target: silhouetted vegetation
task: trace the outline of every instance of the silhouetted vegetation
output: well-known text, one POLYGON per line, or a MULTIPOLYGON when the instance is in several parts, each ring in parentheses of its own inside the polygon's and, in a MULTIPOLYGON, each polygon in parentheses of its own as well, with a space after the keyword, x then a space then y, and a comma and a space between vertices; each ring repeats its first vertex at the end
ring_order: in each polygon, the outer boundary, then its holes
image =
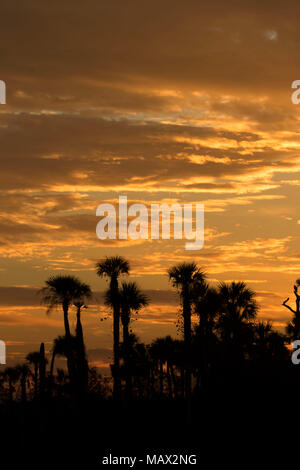
POLYGON ((132 315, 138 313, 137 318, 143 313, 150 301, 135 282, 119 282, 121 276, 129 274, 130 269, 128 261, 120 257, 113 257, 97 262, 96 275, 107 277, 110 281, 105 297, 105 305, 113 312, 113 344, 114 360, 111 366, 112 378, 100 376, 96 368, 89 366, 84 337, 84 320, 81 315, 92 295, 90 287, 74 276, 55 276, 49 278, 41 292, 49 314, 54 307, 62 308, 65 335, 54 338, 49 361, 46 359, 44 341, 39 350, 29 353, 24 364, 5 368, 1 373, 0 388, 2 405, 19 416, 23 427, 28 423, 29 415, 38 420, 41 435, 49 435, 55 428, 57 418, 67 422, 69 431, 93 422, 95 416, 103 415, 121 426, 112 426, 110 434, 121 433, 122 423, 129 428, 139 419, 140 414, 147 414, 149 422, 155 419, 162 424, 165 418, 170 429, 176 426, 173 422, 172 413, 177 416, 177 427, 188 424, 187 431, 195 426, 200 416, 209 416, 208 407, 226 398, 230 404, 241 394, 266 394, 282 380, 291 385, 299 383, 298 375, 290 360, 289 344, 299 333, 299 280, 295 282, 294 290, 296 305, 295 309, 287 305, 288 299, 282 304, 294 314, 284 333, 276 330, 269 321, 263 321, 258 318, 259 308, 255 293, 243 282, 220 283, 213 286, 208 284, 204 271, 194 263, 184 263, 171 267, 166 274, 179 295, 178 338, 173 338, 169 335, 155 339, 149 344, 142 343, 132 330, 132 315), (76 329, 72 335, 69 323, 69 312, 72 307, 76 309, 76 329), (66 369, 56 368, 56 357, 66 358, 66 369), (120 342, 120 326, 122 331, 120 342))

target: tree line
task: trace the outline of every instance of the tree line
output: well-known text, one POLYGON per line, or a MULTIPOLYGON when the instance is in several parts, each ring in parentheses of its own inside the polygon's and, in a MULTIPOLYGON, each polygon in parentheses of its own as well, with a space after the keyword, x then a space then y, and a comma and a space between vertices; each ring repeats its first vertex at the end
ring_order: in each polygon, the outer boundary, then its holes
POLYGON ((296 308, 289 307, 287 298, 282 304, 294 314, 284 333, 276 331, 270 321, 259 321, 257 317, 259 309, 255 292, 243 282, 222 282, 215 286, 210 285, 203 269, 193 262, 181 263, 170 268, 167 272, 170 282, 179 294, 180 306, 178 321, 179 340, 169 336, 157 338, 150 344, 143 344, 132 330, 132 317, 149 304, 150 300, 135 282, 120 280, 130 274, 130 263, 122 257, 116 256, 106 258, 96 263, 96 275, 109 280, 109 286, 105 294, 105 305, 113 311, 113 361, 111 365, 112 387, 109 379, 102 377, 95 368, 89 366, 84 337, 81 315, 93 295, 90 286, 73 275, 50 276, 40 292, 48 314, 58 306, 62 311, 65 333, 54 339, 50 359, 46 359, 44 343, 41 343, 40 350, 29 353, 24 364, 5 368, 0 375, 0 391, 3 400, 24 402, 31 401, 57 400, 69 397, 74 404, 83 403, 89 397, 96 396, 104 399, 111 398, 128 403, 134 399, 184 399, 187 404, 187 413, 191 413, 191 400, 200 392, 216 385, 221 380, 245 369, 262 372, 269 368, 289 366, 291 357, 287 345, 300 334, 300 298, 298 291, 300 280, 296 281, 294 288, 296 308), (74 334, 71 333, 69 318, 71 308, 76 310, 76 325, 74 334), (56 357, 65 357, 66 369, 55 368, 56 357))

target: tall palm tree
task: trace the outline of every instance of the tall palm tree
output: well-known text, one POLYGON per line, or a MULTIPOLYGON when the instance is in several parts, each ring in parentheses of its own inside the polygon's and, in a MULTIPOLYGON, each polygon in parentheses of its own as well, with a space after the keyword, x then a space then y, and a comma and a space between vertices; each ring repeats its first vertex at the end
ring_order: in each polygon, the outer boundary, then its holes
MULTIPOLYGON (((149 301, 148 297, 141 291, 135 282, 123 282, 119 292, 121 321, 123 328, 123 339, 124 361, 126 376, 126 391, 127 399, 130 399, 131 395, 131 380, 129 358, 129 351, 130 347, 129 336, 129 327, 132 315, 132 312, 138 313, 142 307, 148 305, 149 301)), ((113 299, 111 295, 111 290, 107 290, 105 304, 113 307, 113 299)))
POLYGON ((83 302, 84 301, 80 300, 74 303, 77 310, 76 317, 77 318, 76 323, 76 348, 77 370, 78 388, 82 399, 86 394, 88 386, 88 363, 86 353, 86 348, 85 348, 83 332, 81 321, 81 308, 87 308, 83 302))
POLYGON ((114 363, 112 369, 112 373, 114 380, 113 395, 116 400, 120 398, 120 379, 119 368, 120 362, 119 353, 120 331, 119 332, 120 316, 120 307, 119 286, 118 282, 120 275, 129 273, 130 267, 128 261, 118 255, 113 257, 108 257, 105 259, 96 263, 96 272, 99 277, 106 277, 110 278, 110 286, 109 288, 113 311, 113 341, 114 363))
POLYGON ((49 314, 55 307, 60 306, 62 307, 64 320, 66 344, 67 361, 70 380, 73 384, 75 376, 75 365, 74 354, 71 343, 71 335, 68 315, 70 306, 82 297, 82 291, 87 290, 88 286, 80 281, 77 277, 69 275, 60 275, 56 276, 51 276, 46 282, 46 286, 41 291, 43 297, 43 301, 47 306, 47 314, 49 314))
POLYGON ((73 305, 76 307, 76 348, 77 370, 77 382, 78 392, 81 399, 85 399, 84 398, 87 392, 88 386, 88 363, 86 354, 86 350, 84 342, 83 330, 81 320, 81 312, 82 308, 87 309, 87 302, 92 296, 92 292, 89 284, 81 283, 78 289, 77 295, 73 305))
POLYGON ((182 306, 182 311, 184 327, 184 338, 185 360, 185 395, 187 402, 188 421, 190 420, 191 408, 190 410, 191 404, 191 318, 192 296, 192 291, 196 285, 200 285, 204 283, 205 279, 205 274, 201 268, 196 265, 196 263, 193 262, 189 263, 181 263, 170 268, 168 272, 169 279, 178 290, 180 295, 182 306))

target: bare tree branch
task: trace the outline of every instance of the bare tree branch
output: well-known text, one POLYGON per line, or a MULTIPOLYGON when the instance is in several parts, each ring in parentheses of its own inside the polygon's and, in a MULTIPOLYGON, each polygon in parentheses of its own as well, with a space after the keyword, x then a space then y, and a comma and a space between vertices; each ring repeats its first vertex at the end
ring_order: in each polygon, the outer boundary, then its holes
POLYGON ((284 306, 288 309, 293 313, 295 314, 298 313, 294 310, 288 305, 287 304, 288 300, 289 302, 289 297, 281 304, 284 306))

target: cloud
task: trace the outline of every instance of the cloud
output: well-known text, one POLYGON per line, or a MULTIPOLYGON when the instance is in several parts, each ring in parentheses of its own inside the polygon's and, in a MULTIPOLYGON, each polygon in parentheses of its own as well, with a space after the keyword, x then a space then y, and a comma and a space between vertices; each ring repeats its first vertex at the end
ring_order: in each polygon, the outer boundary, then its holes
MULTIPOLYGON (((40 306, 42 297, 39 288, 12 286, 0 286, 0 306, 22 306, 26 307, 33 306, 33 307, 40 306)), ((171 290, 146 289, 144 292, 149 298, 151 304, 160 305, 173 305, 178 303, 177 295, 171 290)), ((89 303, 92 305, 104 304, 104 292, 95 291, 89 303)))
MULTIPOLYGON (((132 276, 151 297, 152 303, 136 326, 143 339, 170 332, 179 299, 170 289, 165 270, 172 264, 193 259, 203 265, 212 279, 253 279, 264 284, 265 292, 285 293, 300 270, 298 223, 286 223, 288 219, 298 220, 300 168, 299 107, 291 105, 291 82, 298 76, 299 6, 294 2, 259 3, 213 0, 209 3, 172 0, 146 2, 113 0, 106 2, 87 0, 83 12, 81 2, 55 2, 50 6, 34 0, 24 3, 11 0, 3 8, 1 78, 7 83, 7 105, 0 108, 0 252, 1 256, 0 283, 1 324, 11 339, 26 332, 36 340, 63 331, 60 317, 47 318, 35 295, 36 287, 51 273, 77 273, 97 290, 106 288, 94 274, 94 261, 110 254, 121 254, 131 260, 132 276), (116 201, 118 194, 126 194, 132 202, 174 201, 205 204, 205 249, 195 253, 186 252, 182 243, 175 240, 137 242, 101 241, 96 238, 96 207, 103 201, 116 201)), ((99 302, 91 305, 87 321, 88 348, 108 347, 110 323, 99 330, 98 317, 103 298, 99 293, 99 302)), ((269 296, 265 315, 283 321, 276 298, 269 296)))

